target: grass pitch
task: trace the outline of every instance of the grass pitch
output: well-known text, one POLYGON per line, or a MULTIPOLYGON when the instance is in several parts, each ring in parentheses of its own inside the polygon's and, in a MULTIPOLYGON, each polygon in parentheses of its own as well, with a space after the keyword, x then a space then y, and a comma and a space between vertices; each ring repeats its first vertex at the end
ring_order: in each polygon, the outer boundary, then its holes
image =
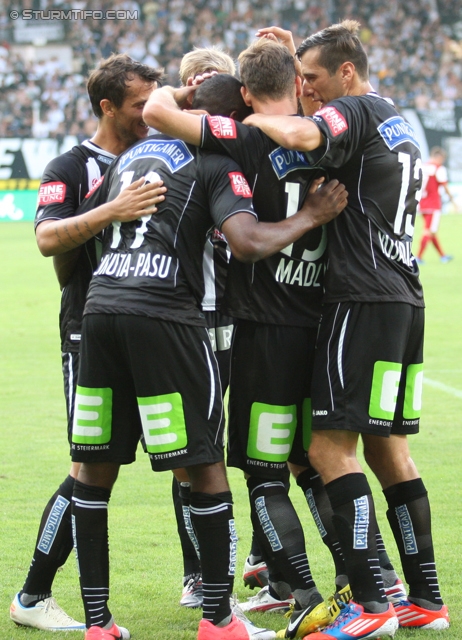
MULTIPOLYGON (((68 473, 69 466, 58 330, 59 291, 50 259, 45 259, 37 252, 32 223, 0 223, 1 270, 0 341, 0 417, 1 423, 0 472, 1 527, 0 532, 0 640, 82 638, 80 633, 50 633, 14 626, 7 611, 14 595, 23 585, 34 546, 39 520, 45 503, 68 473)), ((432 508, 434 541, 442 594, 450 610, 451 628, 444 632, 399 630, 396 639, 444 638, 458 640, 462 639, 462 611, 461 514, 462 392, 462 215, 448 215, 443 218, 440 237, 447 253, 456 256, 452 263, 441 265, 432 247, 428 247, 422 272, 427 304, 427 319, 424 406, 420 435, 411 438, 411 451, 429 491, 432 508)), ((134 640, 195 640, 200 611, 186 610, 178 606, 182 583, 182 563, 171 498, 171 473, 152 474, 147 458, 140 452, 137 463, 122 469, 111 499, 109 512, 111 565, 111 608, 117 621, 130 629, 134 640)), ((311 568, 320 590, 327 597, 333 589, 333 568, 328 552, 320 540, 300 491, 293 485, 291 495, 304 525, 311 568)), ((242 583, 240 572, 250 544, 250 526, 245 485, 240 473, 232 469, 229 474, 235 500, 235 516, 239 536, 238 569, 234 588, 241 600, 253 594, 242 583)), ((63 608, 77 619, 83 619, 75 562, 72 555, 54 582, 54 595, 63 608)), ((386 505, 376 481, 371 477, 378 517, 388 551, 400 574, 399 558, 385 516, 386 505)), ((276 629, 284 627, 285 619, 275 614, 256 614, 251 617, 256 624, 276 629)))

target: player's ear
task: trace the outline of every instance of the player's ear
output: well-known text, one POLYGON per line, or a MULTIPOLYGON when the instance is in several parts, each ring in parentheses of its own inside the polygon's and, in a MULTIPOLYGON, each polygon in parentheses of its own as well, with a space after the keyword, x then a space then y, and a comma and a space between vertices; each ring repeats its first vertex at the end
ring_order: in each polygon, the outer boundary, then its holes
POLYGON ((240 90, 241 92, 241 94, 246 105, 251 107, 252 106, 251 97, 250 98, 251 95, 247 88, 244 86, 242 86, 240 90))
POLYGON ((341 65, 339 69, 340 71, 342 80, 349 82, 351 81, 354 75, 356 70, 354 65, 352 62, 346 61, 341 65))
POLYGON ((104 99, 100 101, 100 106, 103 113, 103 115, 108 116, 106 117, 114 118, 115 116, 114 104, 109 100, 108 99, 104 99))

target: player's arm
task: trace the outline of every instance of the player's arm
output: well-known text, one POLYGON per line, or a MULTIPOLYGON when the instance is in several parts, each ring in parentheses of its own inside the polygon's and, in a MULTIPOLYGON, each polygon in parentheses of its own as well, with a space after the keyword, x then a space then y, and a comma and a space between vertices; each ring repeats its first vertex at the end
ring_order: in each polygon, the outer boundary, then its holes
POLYGON ((188 143, 198 146, 201 141, 201 117, 180 109, 187 102, 188 92, 191 93, 195 91, 198 86, 183 87, 175 90, 173 87, 165 86, 152 92, 143 110, 143 119, 145 123, 163 133, 182 140, 188 143))
POLYGON ((324 139, 320 130, 312 120, 305 118, 281 115, 276 115, 252 114, 245 119, 244 124, 260 128, 266 134, 280 145, 287 149, 302 151, 310 151, 324 145, 324 139))
POLYGON ((449 189, 448 184, 446 181, 443 185, 444 190, 453 206, 455 211, 457 211, 457 205, 455 200, 449 189))
POLYGON ((257 31, 255 35, 259 38, 265 38, 273 40, 279 42, 285 46, 293 56, 295 56, 296 50, 293 38, 292 32, 289 30, 285 30, 279 27, 275 26, 270 27, 262 28, 257 31))
POLYGON ((307 232, 319 226, 328 222, 339 214, 345 207, 347 203, 347 193, 344 186, 336 180, 332 180, 318 189, 323 178, 314 181, 301 208, 296 214, 276 223, 270 223, 260 222, 250 214, 242 212, 231 216, 224 221, 221 228, 226 237, 232 253, 239 260, 245 262, 255 262, 273 255, 297 240, 307 232))
MULTIPOLYGON (((144 178, 140 178, 124 190, 113 200, 84 212, 70 217, 58 219, 46 219, 39 223, 36 229, 36 238, 39 249, 44 256, 55 256, 73 251, 95 236, 114 221, 127 222, 134 220, 144 215, 148 212, 153 213, 157 211, 156 204, 165 199, 163 194, 166 190, 162 182, 144 184, 144 178)), ((68 270, 78 257, 78 251, 60 261, 55 261, 55 270, 64 268, 68 270)), ((58 278, 61 284, 64 277, 60 277, 57 270, 58 278)))

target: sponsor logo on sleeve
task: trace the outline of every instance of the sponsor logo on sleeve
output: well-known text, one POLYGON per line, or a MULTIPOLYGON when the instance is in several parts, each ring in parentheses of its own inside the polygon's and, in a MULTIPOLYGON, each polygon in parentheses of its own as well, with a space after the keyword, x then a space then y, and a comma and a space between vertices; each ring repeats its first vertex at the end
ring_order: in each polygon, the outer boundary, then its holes
POLYGON ((228 175, 230 179, 231 186, 235 195, 248 198, 252 198, 252 192, 248 183, 246 179, 242 173, 238 172, 229 172, 228 175))
POLYGON ((89 198, 96 190, 102 183, 104 179, 104 175, 97 179, 96 178, 92 180, 92 186, 90 190, 85 197, 85 198, 89 198))
POLYGON ((56 203, 60 203, 64 202, 66 191, 66 184, 59 182, 49 182, 40 186, 39 193, 38 205, 46 205, 56 203))
POLYGON ((398 145, 407 142, 414 144, 418 148, 420 148, 413 129, 408 122, 407 122, 401 117, 397 115, 387 120, 378 126, 377 129, 390 150, 394 149, 398 145))
POLYGON ((236 126, 234 120, 230 118, 219 116, 206 116, 212 133, 216 138, 223 138, 234 139, 237 137, 236 126))
POLYGON ((315 113, 313 117, 316 120, 320 118, 324 120, 328 124, 330 131, 333 136, 339 135, 348 129, 348 125, 345 118, 336 108, 331 106, 326 106, 328 107, 324 107, 315 113))

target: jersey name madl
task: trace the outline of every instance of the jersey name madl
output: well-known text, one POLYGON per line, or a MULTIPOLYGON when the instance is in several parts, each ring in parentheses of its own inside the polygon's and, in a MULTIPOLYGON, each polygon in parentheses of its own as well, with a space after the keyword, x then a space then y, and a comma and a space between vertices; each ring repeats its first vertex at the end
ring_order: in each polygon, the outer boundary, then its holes
MULTIPOLYGON (((320 232, 319 244, 312 249, 304 248, 299 257, 294 255, 295 253, 294 244, 290 244, 279 252, 279 253, 289 257, 290 259, 281 256, 273 277, 277 282, 294 286, 317 288, 322 287, 325 265, 322 259, 325 253, 327 246, 327 233, 324 225, 320 232)), ((296 214, 299 208, 300 192, 300 184, 293 182, 285 182, 285 190, 287 197, 286 218, 296 214)))

